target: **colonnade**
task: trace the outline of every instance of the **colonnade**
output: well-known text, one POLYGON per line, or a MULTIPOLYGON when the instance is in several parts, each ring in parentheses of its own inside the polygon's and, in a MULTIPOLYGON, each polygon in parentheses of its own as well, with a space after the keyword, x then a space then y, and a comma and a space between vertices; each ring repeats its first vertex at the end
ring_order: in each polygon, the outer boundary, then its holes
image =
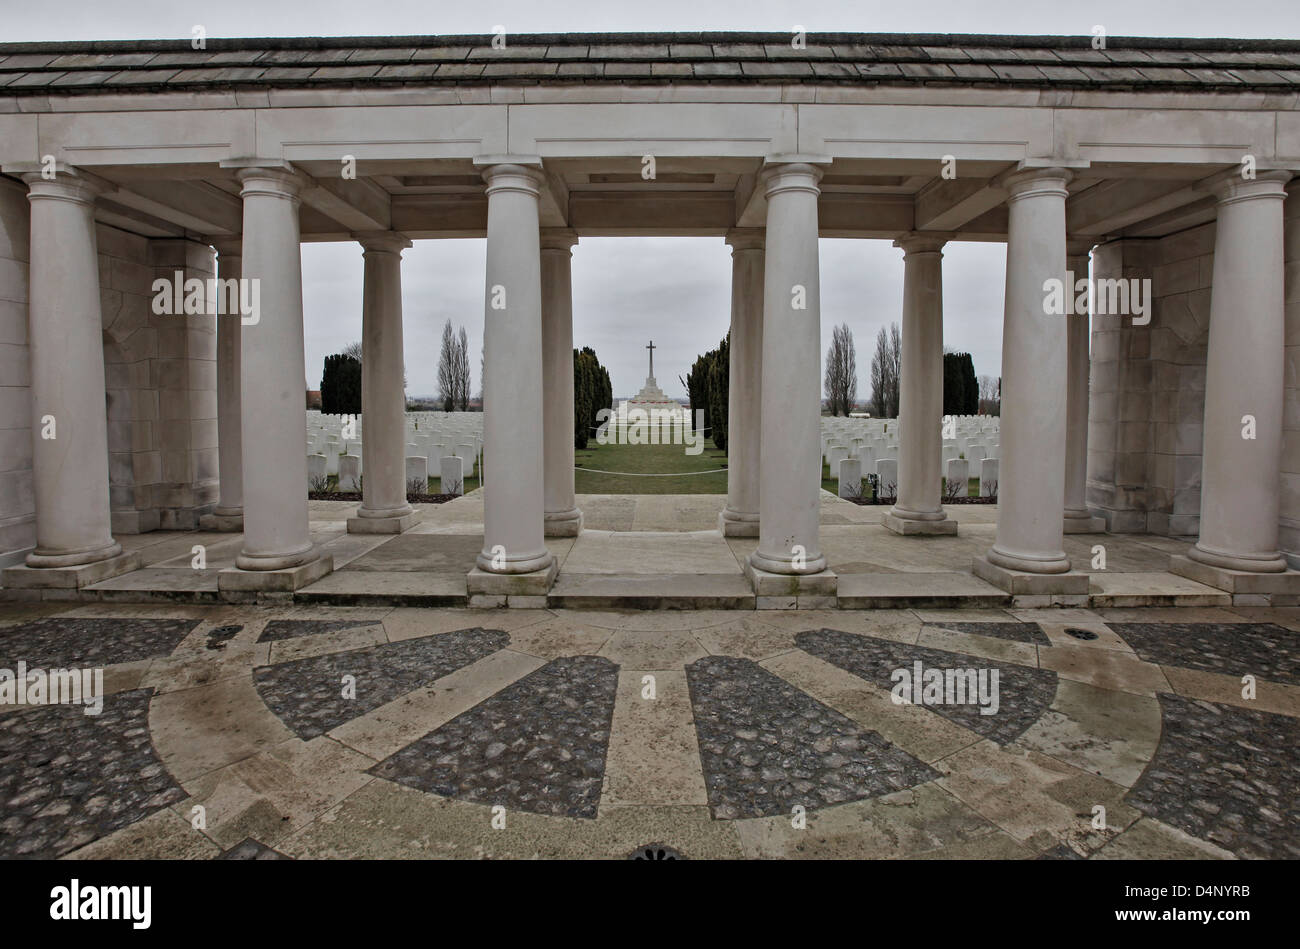
MULTIPOLYGON (((753 581, 831 577, 820 543, 820 303, 818 267, 818 201, 822 164, 796 158, 770 162, 758 179, 766 201, 766 227, 732 229, 731 451, 723 534, 759 538, 748 570, 753 581)), ((571 250, 577 233, 538 226, 542 163, 536 158, 508 158, 483 165, 488 205, 485 297, 484 542, 474 572, 495 577, 553 578, 556 564, 544 536, 577 534, 583 524, 573 487, 571 250)), ((207 526, 244 531, 234 574, 294 574, 274 588, 291 588, 320 573, 321 551, 311 538, 305 489, 303 317, 297 210, 304 179, 284 162, 244 161, 236 169, 243 205, 243 239, 217 242, 219 276, 260 281, 260 318, 242 327, 237 313, 218 317, 219 501, 207 526)), ((1088 242, 1067 239, 1065 215, 1069 170, 1028 166, 1002 179, 1009 217, 1003 341, 1000 502, 996 539, 974 570, 1010 590, 1016 576, 1079 576, 1063 551, 1064 532, 1099 529, 1085 505, 1089 320, 1047 312, 1044 281, 1087 273, 1088 242)), ((1265 573, 1285 569, 1278 548, 1278 488, 1283 402, 1283 194, 1287 173, 1263 173, 1251 181, 1228 175, 1220 184, 1207 373, 1201 538, 1189 557, 1216 568, 1265 573), (1246 416, 1254 435, 1242 440, 1246 416)), ((103 351, 94 216, 98 180, 62 167, 55 176, 26 174, 30 203, 30 346, 37 543, 28 567, 64 569, 116 558, 122 550, 110 534, 103 351), (57 438, 41 437, 48 416, 57 420, 57 438)), ((903 358, 898 500, 883 522, 900 533, 953 533, 958 527, 940 502, 943 322, 942 249, 951 234, 908 232, 895 242, 904 253, 903 358)), ((405 498, 400 257, 409 240, 388 232, 353 234, 364 248, 363 385, 366 425, 363 498, 349 530, 399 532, 416 520, 405 498)))

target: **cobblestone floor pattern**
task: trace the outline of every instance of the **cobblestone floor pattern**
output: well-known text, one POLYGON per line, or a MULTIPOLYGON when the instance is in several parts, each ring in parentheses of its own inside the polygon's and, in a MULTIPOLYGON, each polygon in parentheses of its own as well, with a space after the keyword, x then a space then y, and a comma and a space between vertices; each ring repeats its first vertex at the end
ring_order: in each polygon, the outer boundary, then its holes
POLYGON ((0 630, 0 665, 12 669, 20 659, 25 661, 28 668, 107 665, 169 655, 191 631, 198 626, 199 621, 186 619, 45 618, 0 630))
POLYGON ((700 659, 686 667, 710 807, 715 818, 726 819, 788 815, 796 804, 808 810, 876 796, 915 786, 938 777, 936 771, 750 660, 720 656, 700 659))
POLYGON ((542 814, 595 818, 599 801, 617 685, 617 666, 603 657, 579 656, 556 659, 370 769, 370 773, 405 785, 444 796, 542 814))
POLYGON ((390 614, 325 607, 267 618, 262 608, 137 607, 41 608, 0 603, 0 668, 104 665, 108 694, 97 718, 77 706, 0 707, 0 856, 154 856, 268 859, 369 855, 598 856, 623 859, 651 840, 684 856, 1004 856, 1075 859, 1098 852, 1135 856, 1300 857, 1300 632, 1300 610, 1124 611, 1112 621, 1090 610, 1043 611, 1043 621, 1110 631, 1094 642, 1053 643, 1022 613, 950 623, 904 611, 781 614, 395 610, 390 614), (925 667, 998 670, 999 712, 981 717, 976 706, 895 706, 890 673, 919 659, 925 667), (914 644, 927 626, 1006 640, 1023 665, 914 644), (1116 836, 1080 834, 1067 815, 1085 820, 1101 792, 1143 816, 1116 836), (199 794, 216 822, 241 831, 197 832, 181 811, 199 794), (1223 673, 1260 678, 1258 709, 1223 685, 1223 673), (661 701, 645 705, 635 690, 645 669, 661 677, 661 701), (515 813, 507 832, 480 830, 496 803, 515 813), (809 836, 788 829, 795 803, 807 807, 809 836), (240 813, 286 814, 273 824, 241 825, 240 813), (342 676, 357 676, 356 699, 342 698, 342 676), (396 641, 353 649, 356 641, 397 633, 396 641), (1033 728, 1032 751, 1006 746, 1033 728), (950 722, 993 740, 972 745, 950 722), (286 639, 303 658, 276 662, 286 639), (203 620, 205 637, 183 643, 203 620), (476 626, 489 618, 510 632, 476 626), (1074 801, 1070 786, 1091 789, 1074 801))
POLYGON ((997 704, 995 713, 985 714, 977 696, 966 695, 966 704, 925 704, 928 709, 1002 745, 1011 743, 1038 721, 1054 699, 1057 687, 1057 676, 1054 672, 911 644, 904 644, 827 629, 802 633, 795 638, 798 647, 887 691, 894 689, 896 670, 904 670, 912 677, 919 661, 923 670, 987 670, 990 675, 986 681, 992 686, 991 672, 998 672, 997 704))
POLYGON ((347 620, 337 621, 274 619, 267 622, 257 642, 277 641, 343 630, 376 625, 376 620, 347 620))
POLYGON ((1122 622, 1110 624, 1110 628, 1122 638, 1144 659, 1148 661, 1237 676, 1251 674, 1274 681, 1300 686, 1300 634, 1272 623, 1155 623, 1122 622))
POLYGON ((503 632, 472 628, 442 635, 380 645, 254 668, 253 681, 266 706, 302 739, 311 739, 505 647, 510 639, 503 632), (356 697, 350 697, 344 689, 344 676, 353 676, 356 697))
POLYGON ((1195 837, 1204 838, 1244 858, 1300 859, 1300 754, 1300 719, 1161 693, 1162 734, 1157 753, 1127 799, 1131 805, 1195 837))
POLYGON ((125 827, 161 808, 185 799, 185 793, 155 755, 147 723, 150 690, 139 689, 110 696, 99 715, 89 715, 78 705, 39 706, 0 715, 0 844, 0 857, 58 857, 115 830, 125 827))
POLYGON ((925 624, 927 628, 937 628, 986 636, 1012 641, 1042 645, 1051 645, 1051 641, 1042 631, 1037 623, 1017 622, 932 622, 925 624))

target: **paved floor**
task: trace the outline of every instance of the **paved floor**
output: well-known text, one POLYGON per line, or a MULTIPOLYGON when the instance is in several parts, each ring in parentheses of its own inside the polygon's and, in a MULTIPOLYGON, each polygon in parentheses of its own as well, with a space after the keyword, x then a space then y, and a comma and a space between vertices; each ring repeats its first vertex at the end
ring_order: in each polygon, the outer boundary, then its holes
MULTIPOLYGON (((754 608, 752 589, 742 573, 742 563, 757 545, 757 539, 723 538, 716 528, 724 495, 581 495, 586 527, 581 537, 547 539, 561 567, 550 605, 562 607, 674 606, 754 608)), ((353 502, 311 502, 313 539, 334 559, 335 571, 297 594, 301 601, 361 606, 382 597, 384 605, 465 605, 466 576, 482 546, 482 494, 477 491, 445 505, 420 505, 422 521, 403 535, 359 535, 346 533, 346 518, 356 511, 353 502)), ((1009 597, 971 573, 972 560, 993 545, 998 507, 991 505, 962 505, 949 508, 961 527, 958 536, 900 537, 879 525, 883 507, 857 505, 822 492, 821 541, 831 567, 840 577, 841 605, 857 607, 920 602, 993 606, 1011 602, 1009 597)), ((1076 570, 1091 574, 1093 606, 1179 605, 1204 606, 1231 605, 1231 595, 1166 572, 1170 554, 1185 552, 1191 540, 1150 535, 1067 535, 1063 544, 1076 570), (1105 547, 1105 564, 1098 564, 1094 547, 1105 547)), ((157 532, 119 538, 126 549, 142 553, 146 568, 89 586, 83 596, 122 600, 152 595, 217 601, 218 570, 233 566, 243 535, 205 532, 157 532), (204 547, 204 565, 196 570, 194 546, 204 547)))
POLYGON ((106 698, 99 716, 73 705, 0 707, 0 856, 229 858, 324 857, 625 857, 653 843, 691 857, 1300 858, 1300 609, 672 612, 609 613, 565 611, 0 603, 0 669, 103 668, 106 698), (895 704, 890 692, 903 672, 969 670, 970 694, 921 690, 914 704, 895 704))

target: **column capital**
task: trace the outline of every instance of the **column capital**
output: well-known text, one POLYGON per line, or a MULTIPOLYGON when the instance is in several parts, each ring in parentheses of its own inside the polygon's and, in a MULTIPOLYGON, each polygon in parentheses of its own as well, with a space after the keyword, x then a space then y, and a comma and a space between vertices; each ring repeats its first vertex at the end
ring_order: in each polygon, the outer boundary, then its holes
POLYGON ((951 237, 949 233, 925 232, 907 232, 898 236, 893 242, 893 246, 900 248, 904 251, 905 257, 920 254, 941 254, 942 249, 951 237))
POLYGON ((538 196, 544 179, 541 167, 540 159, 516 156, 501 156, 492 158, 475 159, 474 164, 481 168, 481 175, 487 186, 488 195, 498 191, 516 191, 538 196))
POLYGON ((756 250, 761 251, 765 249, 766 233, 766 228, 731 228, 726 232, 725 241, 732 248, 734 253, 740 251, 749 251, 756 250))
POLYGON ((563 252, 571 254, 571 248, 579 243, 579 237, 575 230, 568 228, 561 228, 547 227, 539 229, 540 251, 545 252, 563 252))
POLYGON ((367 231, 363 232, 353 232, 352 237, 360 243, 365 253, 394 253, 400 255, 402 250, 412 247, 414 243, 402 233, 393 231, 367 231))
POLYGON ((241 183, 241 197, 252 195, 262 195, 282 198, 297 203, 301 193, 308 181, 307 177, 294 169, 290 163, 280 160, 269 160, 239 159, 221 162, 221 167, 233 169, 235 177, 241 183))
POLYGON ((759 176, 759 183, 767 197, 786 191, 802 191, 816 195, 820 194, 819 182, 824 173, 824 169, 815 164, 802 161, 774 162, 765 165, 759 176))
POLYGON ((1202 186, 1215 197, 1220 206, 1239 201, 1260 198, 1286 198, 1286 186, 1293 176, 1292 172, 1285 170, 1261 170, 1252 179, 1243 178, 1239 168, 1234 168, 1203 181, 1202 186))
POLYGON ((65 200, 92 206, 99 196, 116 190, 116 186, 105 180, 59 161, 53 168, 53 177, 49 177, 50 167, 37 163, 23 163, 27 167, 5 166, 7 171, 12 170, 27 184, 29 200, 48 199, 65 200))
POLYGON ((995 179, 995 183, 1006 191, 1008 203, 1027 197, 1054 195, 1064 198, 1068 196, 1067 184, 1074 178, 1074 172, 1067 168, 1058 166, 1048 167, 1023 167, 1015 169, 995 179))

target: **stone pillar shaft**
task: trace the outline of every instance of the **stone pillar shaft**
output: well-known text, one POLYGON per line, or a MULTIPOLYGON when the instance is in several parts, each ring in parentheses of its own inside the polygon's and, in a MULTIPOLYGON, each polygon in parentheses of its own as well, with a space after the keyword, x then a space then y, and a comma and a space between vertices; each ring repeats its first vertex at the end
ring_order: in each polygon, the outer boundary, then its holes
POLYGON ((574 486, 575 445, 573 436, 574 378, 571 271, 572 247, 579 240, 572 230, 547 228, 541 231, 542 352, 544 459, 544 524, 546 536, 578 536, 582 527, 582 512, 577 508, 574 486))
MULTIPOLYGON (((242 317, 237 306, 231 309, 227 303, 234 301, 220 290, 217 294, 217 380, 219 500, 213 512, 219 519, 230 519, 230 528, 242 528, 243 499, 241 409, 241 349, 242 317)), ((229 286, 232 279, 237 287, 242 274, 242 241, 238 238, 216 242, 219 289, 229 286)))
POLYGON ((544 506, 542 344, 542 314, 538 204, 541 173, 537 168, 506 163, 489 166, 484 172, 488 198, 486 289, 485 295, 484 466, 488 473, 484 493, 484 546, 476 562, 482 571, 503 574, 530 573, 554 568, 554 559, 544 544, 544 506))
POLYGON ((38 174, 25 175, 30 203, 29 333, 36 544, 26 561, 30 567, 72 567, 109 559, 122 552, 111 534, 104 361, 97 247, 93 210, 98 188, 84 180, 62 172, 50 181, 38 174))
POLYGON ((1064 502, 1067 350, 1065 315, 1047 312, 1045 280, 1065 281, 1065 203, 1069 172, 1061 169, 1037 169, 1020 172, 1007 180, 1009 214, 1002 368, 1001 448, 997 540, 986 556, 989 562, 1005 569, 1044 574, 1068 573, 1071 565, 1063 550, 1061 513, 1064 502))
POLYGON ((948 517, 942 505, 943 328, 942 265, 944 238, 917 234, 904 237, 894 243, 905 251, 905 263, 901 353, 898 491, 896 504, 882 519, 883 525, 899 533, 956 533, 957 523, 948 517))
POLYGON ((265 571, 296 567, 318 558, 310 537, 307 496, 304 344, 298 209, 299 182, 293 173, 280 168, 250 167, 237 172, 242 185, 243 213, 242 273, 246 280, 257 282, 259 306, 241 332, 241 427, 245 480, 243 549, 235 561, 239 569, 265 571))
POLYGON ((768 199, 765 240, 761 419, 764 428, 760 448, 760 543, 748 562, 757 569, 778 574, 816 573, 826 569, 819 538, 820 480, 820 306, 818 260, 818 207, 820 168, 803 162, 770 166, 762 183, 768 199))
POLYGON ((414 522, 413 511, 406 499, 405 462, 406 451, 403 334, 401 288, 401 252, 412 244, 404 236, 393 233, 357 235, 364 249, 364 272, 362 354, 362 409, 365 429, 362 441, 362 503, 348 525, 348 531, 398 533, 414 522))
MULTIPOLYGON (((1067 534, 1104 531, 1104 520, 1092 516, 1087 505, 1087 488, 1090 356, 1090 310, 1082 307, 1078 312, 1066 317, 1067 350, 1065 475, 1063 529, 1067 534)), ((1089 278, 1091 240, 1067 240, 1067 269, 1075 282, 1089 278)), ((1072 285, 1065 290, 1078 296, 1072 285)))
POLYGON ((1283 203, 1289 172, 1262 172, 1254 180, 1243 180, 1236 172, 1219 183, 1206 379, 1200 538, 1189 554, 1192 559, 1222 569, 1267 573, 1285 571, 1286 564, 1278 549, 1279 478, 1283 416, 1285 338, 1283 256, 1283 203))
POLYGON ((732 248, 732 276, 729 356, 728 457, 728 499, 719 519, 719 528, 724 536, 758 536, 760 519, 760 481, 764 279, 764 232, 760 229, 734 229, 727 235, 727 242, 732 248))

